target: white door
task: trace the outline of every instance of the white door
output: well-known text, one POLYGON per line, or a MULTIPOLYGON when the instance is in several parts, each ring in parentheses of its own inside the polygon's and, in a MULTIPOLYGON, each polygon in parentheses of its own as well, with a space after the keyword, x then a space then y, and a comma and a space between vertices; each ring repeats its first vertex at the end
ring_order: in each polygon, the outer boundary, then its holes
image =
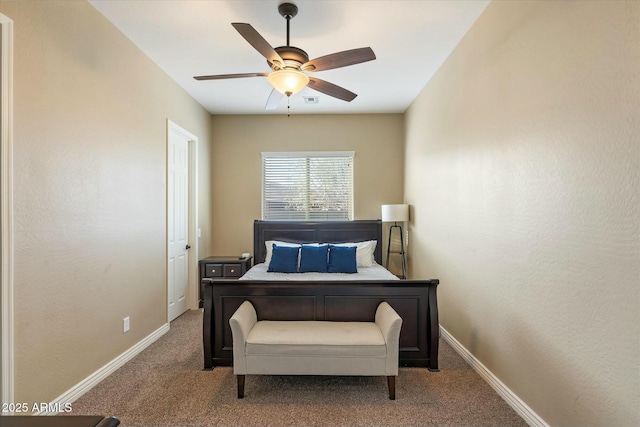
POLYGON ((189 231, 188 224, 188 213, 189 139, 170 126, 168 142, 168 219, 168 259, 167 268, 169 321, 173 320, 187 310, 188 268, 189 231))

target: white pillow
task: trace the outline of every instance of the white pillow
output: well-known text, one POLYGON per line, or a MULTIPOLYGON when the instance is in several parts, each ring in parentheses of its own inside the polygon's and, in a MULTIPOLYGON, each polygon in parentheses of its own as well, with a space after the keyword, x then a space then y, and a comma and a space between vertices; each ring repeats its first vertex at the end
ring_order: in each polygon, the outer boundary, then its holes
POLYGON ((285 242, 281 241, 269 240, 270 241, 265 241, 266 255, 265 259, 265 263, 268 267, 269 266, 272 256, 273 244, 275 244, 279 246, 294 247, 299 247, 302 245, 295 243, 285 242))
POLYGON ((369 240, 371 241, 355 242, 341 243, 332 245, 337 246, 356 246, 357 268, 366 267, 372 267, 375 263, 375 251, 377 244, 377 240, 369 240))

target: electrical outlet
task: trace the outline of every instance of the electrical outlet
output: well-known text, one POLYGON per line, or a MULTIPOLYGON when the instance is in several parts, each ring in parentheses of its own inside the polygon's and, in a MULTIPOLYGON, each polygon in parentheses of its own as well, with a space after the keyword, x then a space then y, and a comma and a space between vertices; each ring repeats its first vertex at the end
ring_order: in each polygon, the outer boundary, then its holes
POLYGON ((123 319, 123 333, 125 333, 129 331, 130 327, 130 317, 128 316, 123 319))

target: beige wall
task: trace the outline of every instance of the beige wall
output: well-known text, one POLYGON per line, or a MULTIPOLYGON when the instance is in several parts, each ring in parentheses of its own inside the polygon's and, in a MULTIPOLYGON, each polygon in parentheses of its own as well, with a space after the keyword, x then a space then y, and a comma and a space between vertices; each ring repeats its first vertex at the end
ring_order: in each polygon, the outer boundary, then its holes
MULTIPOLYGON (((210 115, 193 100, 88 3, 75 1, 17 2, 0 2, 0 12, 14 20, 15 39, 14 60, 14 114, 15 314, 15 402, 50 402, 166 323, 166 276, 165 272, 166 210, 166 120, 170 119, 199 137, 201 162, 201 219, 206 236, 210 201, 209 168, 210 115), (131 317, 131 331, 123 335, 122 324, 124 316, 131 317)), ((206 240, 199 244, 203 252, 209 251, 206 240)))
POLYGON ((253 220, 261 218, 261 153, 267 151, 330 151, 355 150, 354 176, 355 219, 379 219, 381 215, 381 205, 385 203, 401 203, 403 198, 403 116, 399 114, 383 115, 294 115, 236 116, 216 115, 213 120, 212 168, 213 172, 212 255, 233 255, 253 251, 253 220))
POLYGON ((410 252, 411 276, 440 278, 439 299, 442 326, 551 426, 640 426, 640 348, 639 291, 640 263, 639 198, 640 2, 494 1, 486 10, 406 113, 405 198, 413 207, 410 252))

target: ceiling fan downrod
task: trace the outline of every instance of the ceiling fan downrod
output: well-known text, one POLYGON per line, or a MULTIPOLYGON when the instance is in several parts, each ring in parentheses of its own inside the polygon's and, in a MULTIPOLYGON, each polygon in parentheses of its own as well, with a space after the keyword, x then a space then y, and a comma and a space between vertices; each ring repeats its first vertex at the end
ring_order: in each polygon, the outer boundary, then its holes
POLYGON ((286 19, 286 46, 290 46, 290 20, 297 15, 298 10, 297 6, 291 3, 283 3, 278 6, 278 10, 281 15, 286 19))
POLYGON ((290 46, 290 22, 291 18, 290 16, 286 16, 286 46, 290 46))

